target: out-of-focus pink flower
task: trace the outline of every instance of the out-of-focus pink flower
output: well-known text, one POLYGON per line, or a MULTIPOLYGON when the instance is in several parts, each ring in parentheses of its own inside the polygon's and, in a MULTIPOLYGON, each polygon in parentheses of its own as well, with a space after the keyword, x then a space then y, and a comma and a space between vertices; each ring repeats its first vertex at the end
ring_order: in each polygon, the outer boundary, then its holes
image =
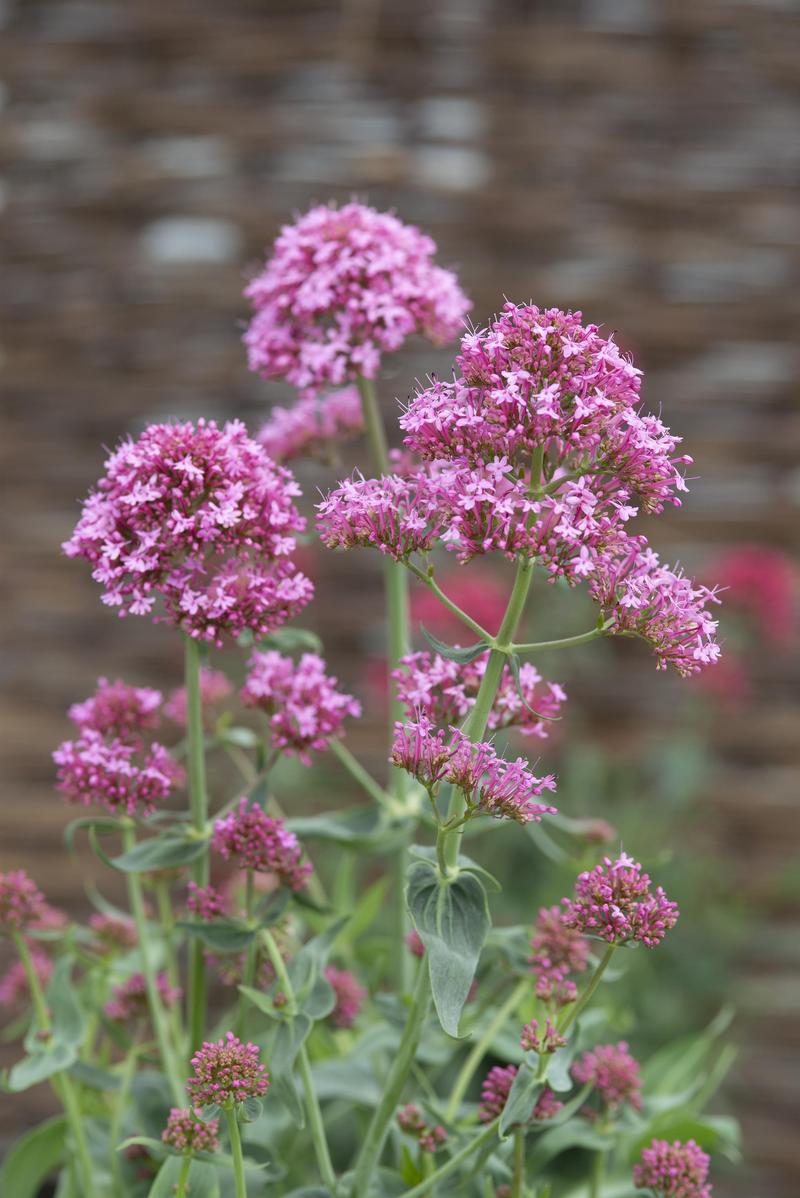
POLYGON ((253 1043, 244 1043, 229 1031, 225 1037, 216 1042, 205 1042, 190 1060, 195 1074, 187 1080, 186 1089, 191 1102, 198 1107, 216 1104, 223 1107, 234 1105, 250 1097, 262 1097, 269 1087, 269 1076, 265 1067, 260 1060, 260 1049, 253 1043))
POLYGON ((624 853, 615 862, 606 856, 602 863, 578 876, 573 899, 563 899, 565 924, 585 934, 597 935, 612 945, 634 940, 653 948, 675 924, 679 914, 677 904, 669 900, 660 885, 651 891, 651 880, 638 863, 624 853))
POLYGON ((402 1130, 418 1139, 420 1150, 429 1153, 434 1153, 448 1140, 447 1131, 440 1125, 430 1126, 426 1125, 422 1113, 418 1107, 413 1104, 407 1104, 397 1113, 397 1121, 402 1130))
POLYGON ((171 1108, 166 1126, 162 1134, 162 1141, 182 1153, 204 1152, 213 1153, 219 1149, 219 1120, 213 1119, 204 1122, 193 1110, 184 1108, 171 1108))
POLYGON ((136 947, 138 940, 137 930, 134 921, 124 916, 97 912, 91 915, 89 919, 89 927, 94 936, 95 946, 102 953, 124 952, 136 947))
POLYGON ((13 930, 18 932, 38 924, 46 911, 47 905, 44 895, 35 883, 23 869, 0 874, 0 927, 13 930))
POLYGON ((761 638, 774 645, 785 644, 797 629, 794 601, 797 590, 797 573, 792 561, 781 551, 764 545, 744 544, 732 548, 716 559, 709 572, 718 580, 719 589, 725 589, 726 608, 743 611, 751 620, 761 638))
POLYGON ((415 956, 419 958, 423 957, 425 952, 424 945, 420 936, 416 929, 411 929, 404 937, 406 945, 410 952, 415 956))
MULTIPOLYGON (((457 567, 436 574, 436 581, 443 592, 458 606, 489 632, 495 633, 501 624, 508 599, 508 590, 493 573, 476 563, 468 572, 457 567)), ((450 642, 456 637, 464 634, 464 626, 458 618, 445 607, 434 593, 424 587, 416 587, 411 591, 410 606, 412 621, 423 625, 437 636, 450 642)))
POLYGON ((226 915, 227 911, 227 905, 224 894, 212 885, 203 887, 190 880, 187 884, 188 895, 187 900, 187 907, 190 912, 204 922, 211 922, 226 915))
MULTIPOLYGON (((104 1012, 109 1019, 121 1022, 131 1022, 148 1017, 149 1012, 146 980, 143 974, 136 973, 114 988, 112 994, 112 999, 105 1005, 104 1012)), ((182 992, 179 988, 172 987, 166 974, 162 972, 157 975, 156 982, 160 999, 165 1007, 171 1007, 180 1000, 182 992)))
MULTIPOLYGON (((204 725, 208 731, 214 726, 216 715, 214 709, 232 694, 233 688, 225 674, 220 671, 203 666, 199 674, 201 707, 204 725)), ((170 719, 185 728, 187 723, 187 704, 186 687, 182 686, 173 690, 164 706, 164 714, 170 719)))
POLYGON ((310 750, 321 751, 327 748, 331 740, 340 735, 347 715, 356 718, 361 714, 360 704, 350 695, 337 690, 337 678, 325 674, 325 661, 315 653, 304 653, 297 664, 292 658, 272 651, 254 651, 250 658, 245 684, 241 692, 242 701, 248 706, 267 712, 274 745, 289 755, 297 755, 304 764, 310 764, 310 750))
MULTIPOLYGON (((9 1010, 31 1005, 31 996, 25 969, 21 961, 17 960, 12 963, 0 980, 0 1004, 9 1010)), ((51 979, 54 967, 51 958, 36 947, 29 947, 30 955, 34 970, 42 989, 46 989, 51 979)))
POLYGON ((586 971, 589 954, 589 942, 573 928, 566 926, 564 912, 557 906, 540 909, 531 941, 532 954, 529 960, 537 979, 536 994, 542 1001, 563 1007, 577 998, 577 990, 574 982, 568 979, 569 972, 580 973, 586 971))
POLYGON ((291 407, 273 407, 267 420, 256 434, 256 438, 274 461, 281 463, 306 455, 330 457, 335 445, 363 431, 364 419, 361 399, 356 387, 348 386, 326 396, 301 399, 291 407))
POLYGON ((516 1066, 510 1064, 506 1066, 495 1066, 490 1069, 483 1082, 481 1092, 481 1103, 478 1110, 478 1117, 481 1122, 490 1123, 501 1115, 505 1106, 517 1072, 516 1066))
POLYGON ((355 976, 349 971, 339 970, 332 966, 327 966, 324 971, 325 976, 333 988, 336 998, 336 1004, 329 1017, 331 1021, 337 1028, 346 1029, 352 1027, 355 1020, 360 1011, 367 996, 367 992, 360 984, 355 976))
POLYGON ((573 1064, 572 1075, 580 1085, 590 1084, 610 1111, 615 1111, 626 1102, 638 1111, 641 1107, 641 1080, 638 1063, 628 1050, 627 1042, 621 1041, 616 1044, 600 1045, 585 1053, 573 1064))
POLYGON ((535 1018, 523 1027, 520 1039, 520 1045, 524 1051, 545 1054, 553 1053, 566 1044, 565 1038, 559 1034, 551 1019, 548 1017, 541 1031, 539 1023, 535 1018))
POLYGON ((301 863, 302 848, 295 835, 286 828, 283 821, 269 816, 255 804, 251 806, 246 798, 242 798, 238 808, 215 822, 211 845, 227 860, 232 860, 238 869, 274 874, 282 884, 296 891, 304 887, 313 868, 310 863, 301 863))
POLYGON ((413 226, 403 224, 394 216, 354 202, 341 207, 319 205, 282 229, 263 271, 253 279, 245 292, 255 311, 245 337, 251 369, 267 378, 283 377, 308 395, 324 387, 376 376, 384 353, 397 350, 410 335, 419 333, 439 345, 455 336, 470 305, 458 285, 455 275, 434 264, 435 243, 413 226))
POLYGON ((161 693, 151 688, 131 686, 119 679, 112 683, 102 676, 98 681, 96 693, 87 700, 72 705, 69 709, 69 717, 82 733, 89 730, 118 739, 126 743, 136 743, 142 733, 156 730, 160 721, 159 710, 162 699, 161 693))
POLYGON ((556 1098, 554 1093, 549 1087, 545 1086, 540 1095, 534 1108, 532 1119, 538 1121, 545 1121, 553 1118, 562 1109, 564 1104, 556 1098))
POLYGON ((93 566, 93 578, 103 586, 103 601, 124 614, 151 615, 176 625, 195 638, 219 644, 225 632, 235 638, 247 629, 257 636, 267 635, 309 602, 314 588, 291 562, 296 536, 305 527, 294 502, 300 491, 290 471, 276 465, 237 421, 219 428, 215 422, 202 420, 192 423, 150 425, 137 440, 124 441, 106 462, 106 473, 85 502, 80 520, 63 549, 68 556, 86 558, 93 566), (161 599, 161 614, 156 613, 156 600, 161 599))
POLYGON ((711 1198, 712 1187, 707 1181, 710 1158, 694 1140, 669 1142, 656 1139, 642 1151, 640 1161, 633 1169, 633 1178, 636 1188, 650 1190, 653 1194, 669 1198, 711 1198))

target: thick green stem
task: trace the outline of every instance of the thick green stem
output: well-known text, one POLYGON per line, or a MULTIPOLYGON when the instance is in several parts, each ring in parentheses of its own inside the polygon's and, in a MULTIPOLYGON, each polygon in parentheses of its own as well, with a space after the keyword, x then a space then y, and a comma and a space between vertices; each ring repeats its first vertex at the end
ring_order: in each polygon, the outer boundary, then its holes
POLYGON ((191 1156, 186 1156, 182 1161, 175 1191, 175 1198, 187 1198, 187 1185, 191 1168, 192 1160, 191 1156))
POLYGON ((387 809, 391 807, 392 799, 387 793, 340 740, 332 740, 329 746, 331 751, 337 759, 366 792, 373 798, 380 807, 387 809))
POLYGON ((450 1098, 445 1111, 445 1119, 448 1123, 455 1118, 474 1074, 484 1057, 495 1036, 504 1026, 508 1018, 516 1009, 522 999, 531 989, 530 977, 520 980, 506 1001, 498 1010, 472 1048, 461 1068, 451 1091, 450 1098))
POLYGON ((514 1150, 514 1161, 511 1191, 511 1198, 523 1198, 525 1188, 524 1184, 525 1178, 525 1128, 517 1127, 513 1132, 514 1150))
MULTIPOLYGON (((185 671, 188 759, 188 780, 192 827, 198 835, 205 835, 208 814, 208 806, 205 772, 204 734, 200 687, 200 648, 197 641, 190 637, 185 637, 185 671)), ((205 1029, 206 987, 204 947, 200 939, 191 939, 189 946, 187 1005, 188 1051, 191 1055, 202 1043, 205 1029)), ((206 851, 192 866, 193 881, 200 886, 208 885, 208 855, 206 851)))
MULTIPOLYGON (((255 935, 247 950, 243 979, 243 986, 252 987, 254 983, 258 952, 258 941, 255 935)), ((253 921, 255 902, 255 878, 253 870, 247 870, 246 877, 245 915, 248 923, 253 921)), ((240 993, 237 1014, 234 1031, 239 1038, 244 1038, 247 1020, 248 1001, 244 994, 240 993)))
MULTIPOLYGON (((126 876, 130 905, 137 931, 138 947, 146 988, 150 1016, 164 1071, 169 1081, 175 1103, 179 1106, 183 1103, 183 1089, 181 1081, 181 1072, 176 1062, 169 1034, 167 1017, 158 988, 156 973, 150 950, 149 930, 147 926, 141 880, 138 874, 129 872, 126 876)), ((123 831, 123 840, 125 851, 131 850, 136 843, 134 826, 126 826, 123 831)))
MULTIPOLYGON (((325 1185, 335 1194, 337 1187, 337 1180, 331 1159, 321 1110, 314 1085, 306 1046, 303 1044, 298 1055, 298 1068, 304 1092, 306 1110, 309 1121, 309 1128, 320 1174, 325 1185)), ((278 981, 286 999, 285 1011, 290 1018, 297 1013, 296 997, 284 961, 274 938, 268 929, 263 929, 261 935, 274 969, 278 981)))
POLYGON ((464 1148, 457 1153, 445 1164, 438 1169, 421 1183, 402 1194, 401 1198, 420 1198, 431 1191, 432 1187, 453 1173, 483 1145, 496 1135, 499 1127, 499 1118, 488 1125, 464 1148))
POLYGON ((406 1023, 401 1040, 386 1080, 380 1102, 374 1113, 365 1137, 355 1168, 353 1183, 353 1198, 364 1198, 381 1155, 389 1127, 413 1062, 420 1032, 429 1008, 430 998, 429 971, 424 959, 418 967, 417 979, 406 1023))
POLYGON ((595 1153, 592 1169, 589 1188, 589 1198, 600 1198, 605 1167, 606 1153, 603 1149, 595 1153))
POLYGON ((592 997, 603 975, 613 956, 617 946, 611 943, 607 948, 586 988, 582 993, 575 1004, 568 1010, 558 1029, 562 1035, 569 1029, 582 1012, 592 997))
MULTIPOLYGON (((75 1149, 78 1170, 82 1181, 84 1198, 95 1198, 94 1173, 79 1102, 72 1080, 67 1073, 63 1072, 51 1078, 52 1087, 62 1104, 75 1149)), ((47 1039, 52 1035, 52 1023, 40 982, 26 940, 16 930, 12 930, 12 937, 25 974, 39 1029, 47 1039)))
POLYGON ((236 1198, 247 1198, 241 1139, 235 1107, 227 1106, 225 1111, 229 1134, 234 1177, 236 1198))
MULTIPOLYGON (((181 989, 174 932, 175 926, 174 914, 171 901, 169 881, 161 877, 156 885, 157 904, 166 953, 166 970, 170 986, 175 990, 181 989)), ((181 1056, 184 1037, 181 1008, 180 1003, 175 1003, 169 1013, 174 1045, 179 1057, 181 1056)))

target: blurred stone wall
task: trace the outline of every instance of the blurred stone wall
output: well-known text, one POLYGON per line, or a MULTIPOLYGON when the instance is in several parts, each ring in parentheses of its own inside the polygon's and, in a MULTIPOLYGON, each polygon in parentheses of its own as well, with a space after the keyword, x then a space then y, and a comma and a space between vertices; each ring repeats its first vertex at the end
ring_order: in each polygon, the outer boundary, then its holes
MULTIPOLYGON (((170 686, 179 679, 179 652, 168 632, 103 610, 86 570, 58 555, 82 497, 99 472, 102 446, 158 417, 239 414, 252 421, 288 392, 248 375, 240 342, 242 279, 294 208, 355 193, 429 229, 475 299, 474 318, 482 323, 506 296, 574 307, 615 330, 647 371, 646 396, 685 437, 700 476, 684 509, 652 530, 659 549, 695 569, 722 546, 748 539, 796 550, 800 421, 793 389, 798 365, 798 50, 800 14, 794 0, 516 0, 342 0, 341 4, 295 0, 3 0, 0 68, 4 79, 2 352, 3 356, 3 787, 0 868, 28 864, 56 902, 81 906, 76 874, 65 862, 60 837, 66 814, 52 792, 51 748, 66 734, 66 705, 89 692, 99 672, 170 686)), ((741 967, 748 1045, 734 1083, 751 1162, 719 1197, 796 1194, 799 1029, 791 1017, 800 983, 797 918, 779 885, 797 859, 799 743, 796 647, 759 659, 759 709, 722 721, 717 737, 727 765, 705 796, 717 819, 717 845, 766 923, 741 967)), ((380 577, 373 563, 321 562, 320 588, 340 588, 315 614, 345 678, 368 647, 356 629, 375 625, 380 577)), ((621 675, 586 698, 629 722, 670 719, 681 696, 652 672, 621 675)), ((382 390, 386 404, 450 357, 417 347, 393 359, 382 390)), ((37 1091, 2 1104, 4 1133, 29 1120, 40 1097, 37 1091)), ((311 495, 327 476, 309 467, 302 478, 311 495)))

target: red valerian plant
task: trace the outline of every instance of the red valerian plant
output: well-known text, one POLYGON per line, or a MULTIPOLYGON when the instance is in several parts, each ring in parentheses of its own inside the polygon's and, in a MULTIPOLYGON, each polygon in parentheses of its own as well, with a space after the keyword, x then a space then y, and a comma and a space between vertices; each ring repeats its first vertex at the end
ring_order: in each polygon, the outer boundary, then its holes
POLYGON ((54 752, 56 787, 68 803, 97 808, 70 824, 68 842, 85 830, 99 859, 127 884, 127 912, 97 893, 86 927, 69 922, 22 869, 0 875, 0 926, 19 956, 0 986, 25 1052, 4 1080, 11 1093, 48 1082, 63 1111, 12 1151, 0 1176, 4 1195, 32 1194, 51 1171, 60 1171, 58 1198, 244 1198, 264 1194, 345 1198, 435 1198, 457 1188, 476 1198, 566 1196, 558 1156, 576 1149, 590 1195, 634 1193, 709 1198, 708 1156, 695 1140, 668 1142, 674 1125, 730 1153, 731 1137, 701 1115, 713 1083, 700 1075, 712 1038, 643 1064, 610 1032, 625 1019, 623 975, 632 949, 657 950, 678 921, 678 905, 620 845, 604 819, 570 820, 551 771, 519 750, 533 742, 547 752, 549 724, 567 713, 565 689, 539 671, 539 655, 618 635, 644 640, 661 668, 692 676, 718 659, 714 591, 663 565, 633 519, 679 503, 686 488, 679 439, 641 405, 641 373, 612 340, 578 314, 507 301, 496 319, 463 335, 451 382, 432 380, 402 410, 403 451, 390 454, 374 387, 383 357, 416 333, 438 344, 455 336, 469 305, 453 273, 435 264, 433 242, 418 230, 358 203, 316 208, 282 231, 272 257, 247 290, 255 311, 246 338, 252 369, 300 389, 296 407, 276 411, 254 440, 239 422, 162 423, 120 443, 87 501, 64 552, 89 562, 104 604, 172 626, 184 641, 185 681, 166 700, 153 688, 100 678, 95 693, 69 707, 75 733, 54 752), (312 599, 313 585, 293 560, 305 525, 289 460, 311 453, 332 460, 336 442, 366 432, 371 461, 321 499, 315 527, 328 549, 376 549, 384 561, 390 718, 379 778, 344 743, 362 705, 330 672, 317 637, 290 623, 312 599), (504 826, 537 866, 535 836, 561 827, 575 886, 517 926, 492 929, 488 890, 499 885, 465 849, 504 826), (579 635, 528 643, 519 633, 535 576, 568 587, 584 584, 599 610, 595 625, 579 635), (331 795, 346 774, 369 802, 300 818, 280 792, 287 778, 329 754, 331 795), (467 644, 412 642, 411 610, 437 629, 463 627, 467 644), (508 594, 468 565, 493 553, 514 564, 508 594))

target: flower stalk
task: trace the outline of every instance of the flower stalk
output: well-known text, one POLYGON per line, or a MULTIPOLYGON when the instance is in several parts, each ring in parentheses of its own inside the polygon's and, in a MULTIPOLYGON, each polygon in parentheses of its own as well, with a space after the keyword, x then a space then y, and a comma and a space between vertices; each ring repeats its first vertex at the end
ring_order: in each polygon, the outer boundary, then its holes
MULTIPOLYGON (((201 660, 199 643, 192 637, 184 636, 188 763, 188 780, 192 828, 198 836, 204 835, 208 818, 208 803, 206 785, 204 735, 200 685, 201 660)), ((188 947, 189 956, 187 1006, 188 1049, 190 1055, 202 1043, 205 1025, 206 999, 205 955, 202 942, 193 938, 188 947)), ((192 864, 192 876, 195 883, 202 887, 208 885, 208 856, 207 851, 192 864)))
POLYGON ((235 1187, 235 1198, 247 1198, 246 1186, 241 1138, 236 1109, 234 1105, 229 1103, 224 1108, 229 1135, 235 1187))

